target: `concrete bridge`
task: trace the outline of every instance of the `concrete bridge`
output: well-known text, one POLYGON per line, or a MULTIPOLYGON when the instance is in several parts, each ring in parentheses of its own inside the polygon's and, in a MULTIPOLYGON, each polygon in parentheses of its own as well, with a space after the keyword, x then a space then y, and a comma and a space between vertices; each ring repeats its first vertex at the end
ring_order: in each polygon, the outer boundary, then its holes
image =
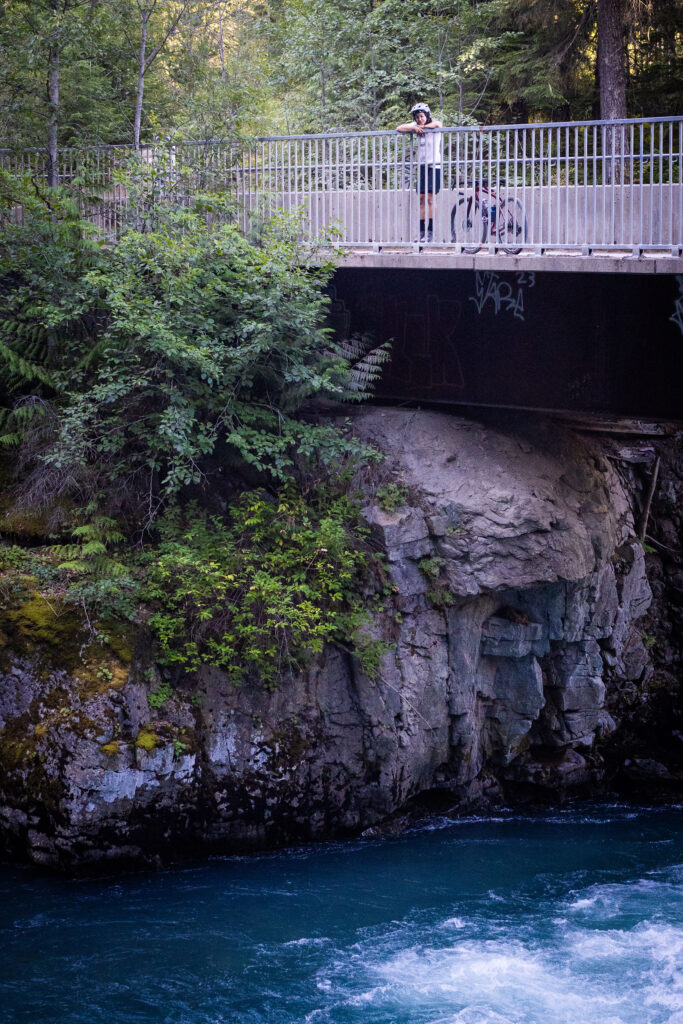
MULTIPOLYGON (((331 285, 331 321, 338 335, 366 334, 376 343, 390 341, 392 356, 375 391, 378 397, 400 402, 495 407, 683 421, 683 275, 576 272, 554 271, 552 260, 546 271, 417 267, 339 267, 331 285)), ((582 259, 569 257, 583 267, 582 259)))
POLYGON ((443 129, 439 131, 441 156, 425 163, 415 136, 384 132, 263 139, 248 156, 240 184, 243 208, 298 210, 306 236, 334 240, 345 253, 344 266, 395 268, 413 266, 471 269, 615 271, 615 263, 628 272, 683 272, 683 118, 443 129), (442 189, 435 202, 432 236, 419 240, 420 181, 440 173, 442 189))
POLYGON ((438 131, 440 156, 425 165, 416 137, 389 131, 262 138, 249 143, 216 140, 147 146, 136 153, 123 145, 60 150, 56 176, 44 151, 0 152, 0 166, 67 183, 77 175, 99 191, 101 198, 85 211, 107 236, 116 235, 126 220, 128 197, 115 172, 136 162, 151 173, 156 193, 184 204, 199 189, 232 195, 245 230, 250 218, 289 209, 300 216, 302 240, 319 247, 335 246, 344 253, 345 266, 578 271, 582 272, 683 273, 683 117, 482 127, 452 127, 438 131), (436 199, 432 238, 420 243, 418 181, 428 172, 440 172, 442 190, 436 199))

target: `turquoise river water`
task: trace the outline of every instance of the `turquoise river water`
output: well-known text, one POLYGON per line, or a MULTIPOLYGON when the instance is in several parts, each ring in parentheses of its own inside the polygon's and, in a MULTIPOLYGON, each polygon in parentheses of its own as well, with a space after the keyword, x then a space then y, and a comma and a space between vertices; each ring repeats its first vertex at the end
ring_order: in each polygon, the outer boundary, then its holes
POLYGON ((508 815, 455 822, 436 820, 399 838, 326 844, 249 858, 228 858, 157 873, 111 879, 69 881, 46 876, 26 868, 0 867, 0 1021, 4 1024, 378 1024, 683 1024, 683 809, 636 809, 623 806, 592 806, 535 817, 508 815))

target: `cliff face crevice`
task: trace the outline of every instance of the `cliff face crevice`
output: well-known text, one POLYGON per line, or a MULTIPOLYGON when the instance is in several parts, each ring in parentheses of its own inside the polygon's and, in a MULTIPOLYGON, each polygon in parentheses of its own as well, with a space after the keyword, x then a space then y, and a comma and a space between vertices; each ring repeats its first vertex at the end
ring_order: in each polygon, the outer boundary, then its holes
POLYGON ((203 847, 229 852, 373 829, 410 803, 437 793, 445 806, 465 808, 520 797, 596 793, 612 780, 625 758, 618 694, 631 690, 642 703, 652 676, 652 651, 641 635, 651 596, 643 549, 635 538, 636 486, 604 443, 549 424, 513 421, 495 427, 439 413, 372 408, 355 415, 355 431, 384 450, 380 486, 392 482, 405 501, 388 512, 378 501, 378 480, 364 481, 366 515, 375 545, 385 552, 391 592, 372 630, 392 643, 372 680, 348 652, 329 647, 307 672, 268 691, 254 681, 237 688, 219 670, 203 669, 156 709, 149 707, 150 682, 134 660, 129 673, 84 689, 77 673, 46 662, 39 649, 21 654, 6 648, 0 690, 0 819, 6 849, 44 864, 74 868, 117 861, 138 863, 203 847))

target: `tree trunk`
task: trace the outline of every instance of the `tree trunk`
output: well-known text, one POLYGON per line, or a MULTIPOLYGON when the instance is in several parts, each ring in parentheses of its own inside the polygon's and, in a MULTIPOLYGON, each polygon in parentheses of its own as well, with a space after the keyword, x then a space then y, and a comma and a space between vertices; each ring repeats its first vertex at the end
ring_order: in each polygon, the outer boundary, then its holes
POLYGON ((226 78, 226 71, 224 51, 224 40, 223 27, 222 8, 222 4, 219 4, 219 49, 221 68, 221 77, 224 82, 226 78))
POLYGON ((322 130, 324 134, 327 130, 326 123, 327 122, 326 115, 326 76, 324 59, 323 59, 320 66, 321 84, 321 101, 322 123, 322 130))
POLYGON ((47 90, 49 110, 48 133, 48 183, 50 187, 56 187, 58 183, 58 132, 59 118, 60 52, 58 47, 50 48, 49 59, 48 82, 47 90))
POLYGON ((625 0, 597 0, 598 49, 598 72, 600 88, 600 115, 603 120, 621 119, 627 117, 626 96, 626 56, 624 40, 625 0))
MULTIPOLYGON (((625 0, 598 0, 597 7, 598 37, 598 75, 600 87, 600 116, 602 120, 612 120, 626 118, 626 52, 624 40, 625 0)), ((624 181, 624 159, 626 143, 623 126, 602 128, 603 172, 603 183, 608 184, 624 181)))
POLYGON ((438 86, 439 106, 440 116, 443 117, 444 105, 443 78, 443 59, 444 53, 448 39, 448 26, 442 33, 441 20, 437 12, 437 38, 436 43, 438 56, 437 60, 438 70, 438 86))
POLYGON ((146 11, 141 13, 141 38, 138 62, 138 83, 136 101, 134 124, 134 149, 140 150, 140 142, 142 111, 146 68, 146 51, 147 33, 149 16, 146 11))

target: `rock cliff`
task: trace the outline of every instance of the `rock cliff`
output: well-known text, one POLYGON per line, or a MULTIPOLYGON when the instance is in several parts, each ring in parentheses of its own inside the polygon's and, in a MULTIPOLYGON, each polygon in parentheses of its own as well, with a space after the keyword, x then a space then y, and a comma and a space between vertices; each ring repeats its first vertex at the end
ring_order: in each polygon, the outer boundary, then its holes
POLYGON ((644 694, 653 670, 640 623, 651 601, 642 545, 635 539, 634 489, 603 441, 589 440, 550 423, 517 419, 494 426, 435 412, 369 408, 355 415, 355 431, 384 450, 385 461, 363 485, 373 544, 386 554, 387 600, 371 631, 389 644, 376 679, 366 677, 352 653, 331 647, 304 673, 269 691, 255 681, 236 687, 220 672, 208 669, 164 692, 164 679, 144 667, 144 636, 129 663, 124 644, 107 664, 93 665, 68 656, 58 632, 37 629, 28 609, 15 614, 0 665, 0 821, 5 849, 41 864, 77 869, 110 863, 137 863, 205 848, 229 852, 372 829, 416 800, 463 808, 526 796, 598 792, 622 754, 619 693, 644 694))

